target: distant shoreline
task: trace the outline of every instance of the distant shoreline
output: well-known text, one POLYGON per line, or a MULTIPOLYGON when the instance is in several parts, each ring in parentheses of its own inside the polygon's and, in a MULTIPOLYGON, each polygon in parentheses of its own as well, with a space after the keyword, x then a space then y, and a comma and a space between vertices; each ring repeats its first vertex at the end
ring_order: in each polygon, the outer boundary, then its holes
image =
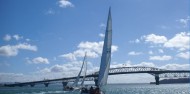
MULTIPOLYGON (((176 79, 166 79, 160 80, 160 84, 170 84, 183 83, 190 83, 190 78, 180 78, 176 79)), ((150 84, 155 84, 155 82, 150 82, 150 84)))

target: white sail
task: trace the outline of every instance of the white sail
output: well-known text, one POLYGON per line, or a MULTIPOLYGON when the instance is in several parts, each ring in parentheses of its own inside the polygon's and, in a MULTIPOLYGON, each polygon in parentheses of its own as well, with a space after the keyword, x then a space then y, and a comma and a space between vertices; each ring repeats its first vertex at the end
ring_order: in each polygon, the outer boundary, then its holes
MULTIPOLYGON (((86 75, 87 69, 87 62, 84 61, 85 63, 84 75, 81 83, 81 87, 83 87, 86 75)), ((85 54, 85 56, 86 56, 86 55, 85 54)))
POLYGON ((112 37, 112 25, 111 12, 111 8, 109 8, 108 18, 107 22, 107 26, 106 29, 104 42, 102 54, 100 67, 98 79, 98 86, 100 87, 107 84, 107 80, 110 66, 111 57, 111 53, 112 37))
MULTIPOLYGON (((85 57, 84 57, 82 66, 80 71, 76 79, 72 85, 73 87, 77 87, 78 85, 79 80, 81 75, 82 69, 83 71, 83 65, 84 67, 86 57, 86 53, 85 52, 85 57)), ((85 71, 86 71, 86 70, 85 69, 85 71)))

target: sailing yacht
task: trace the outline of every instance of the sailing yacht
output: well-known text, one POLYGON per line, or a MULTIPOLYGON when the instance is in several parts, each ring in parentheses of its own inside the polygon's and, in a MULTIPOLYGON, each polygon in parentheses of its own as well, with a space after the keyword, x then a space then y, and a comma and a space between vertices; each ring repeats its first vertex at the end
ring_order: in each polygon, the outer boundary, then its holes
POLYGON ((76 79, 72 85, 69 87, 67 86, 63 89, 66 91, 73 91, 80 90, 84 85, 85 78, 86 76, 87 66, 87 62, 85 62, 86 58, 86 52, 85 54, 82 65, 81 70, 80 70, 76 79), (82 71, 84 66, 85 66, 84 71, 84 75, 82 81, 80 85, 78 84, 82 71))
POLYGON ((111 8, 110 6, 108 16, 106 29, 104 41, 102 53, 100 66, 98 78, 98 82, 97 86, 98 85, 92 93, 88 92, 90 93, 85 93, 81 92, 81 94, 105 94, 105 91, 102 91, 102 88, 106 85, 107 85, 108 74, 109 72, 111 57, 111 53, 112 37, 112 23, 111 12, 111 8))

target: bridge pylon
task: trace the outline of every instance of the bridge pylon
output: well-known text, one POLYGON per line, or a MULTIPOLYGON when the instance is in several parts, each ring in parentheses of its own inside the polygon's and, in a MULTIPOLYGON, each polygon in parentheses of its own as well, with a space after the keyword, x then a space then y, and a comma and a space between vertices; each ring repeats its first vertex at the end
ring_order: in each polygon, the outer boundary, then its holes
POLYGON ((67 86, 68 82, 64 82, 64 80, 62 83, 63 87, 67 86))
POLYGON ((98 78, 94 78, 95 86, 98 86, 98 78))
POLYGON ((156 85, 159 85, 159 74, 155 74, 155 79, 156 85))
POLYGON ((31 83, 30 86, 33 87, 36 85, 33 83, 31 83))
POLYGON ((50 82, 46 82, 44 83, 45 87, 48 87, 49 83, 50 82))

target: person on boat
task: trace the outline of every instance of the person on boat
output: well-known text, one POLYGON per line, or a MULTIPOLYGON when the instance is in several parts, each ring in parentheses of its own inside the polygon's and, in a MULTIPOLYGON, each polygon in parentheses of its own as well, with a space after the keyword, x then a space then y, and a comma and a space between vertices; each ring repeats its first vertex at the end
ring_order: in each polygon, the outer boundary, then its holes
POLYGON ((96 87, 95 92, 94 90, 94 94, 100 94, 100 90, 99 87, 96 87))
POLYGON ((87 88, 86 87, 82 87, 81 94, 85 93, 89 93, 87 88))
POLYGON ((94 90, 92 86, 90 88, 90 94, 94 94, 94 90))

